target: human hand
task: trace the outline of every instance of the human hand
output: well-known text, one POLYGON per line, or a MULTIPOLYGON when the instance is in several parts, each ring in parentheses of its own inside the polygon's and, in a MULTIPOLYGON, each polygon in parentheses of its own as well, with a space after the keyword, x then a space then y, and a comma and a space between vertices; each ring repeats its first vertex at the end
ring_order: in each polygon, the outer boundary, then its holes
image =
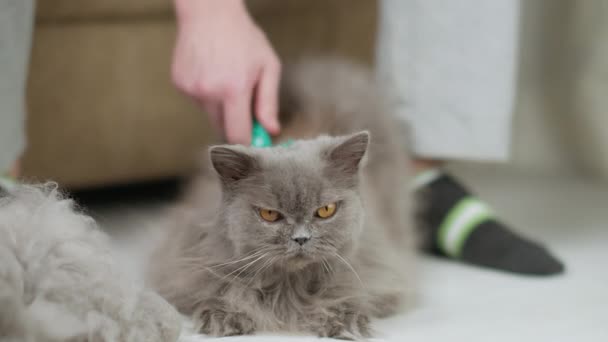
POLYGON ((229 143, 249 144, 251 140, 252 120, 252 109, 257 120, 270 134, 278 134, 280 129, 278 118, 278 90, 281 66, 278 58, 264 34, 250 17, 242 0, 175 0, 178 23, 178 35, 173 57, 172 74, 174 83, 180 90, 194 98, 209 114, 212 123, 223 132, 229 143))

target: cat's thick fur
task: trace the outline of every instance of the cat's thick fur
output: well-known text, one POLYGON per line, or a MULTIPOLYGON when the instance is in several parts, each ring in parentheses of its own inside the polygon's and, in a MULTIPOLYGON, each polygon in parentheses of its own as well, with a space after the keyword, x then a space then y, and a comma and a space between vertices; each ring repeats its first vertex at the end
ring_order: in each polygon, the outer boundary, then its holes
POLYGON ((281 92, 282 139, 291 138, 299 139, 292 146, 257 149, 240 146, 218 146, 210 149, 211 167, 203 167, 188 196, 176 210, 167 230, 168 236, 159 248, 154 260, 151 278, 160 294, 181 311, 199 322, 201 332, 221 336, 267 331, 312 332, 322 336, 356 339, 370 334, 369 318, 393 314, 400 309, 413 285, 413 233, 408 190, 407 154, 403 131, 392 119, 383 93, 370 74, 358 67, 341 61, 319 61, 300 64, 286 70, 281 92), (337 203, 337 212, 329 220, 315 217, 315 210, 330 203, 337 203), (256 210, 261 208, 277 210, 284 218, 272 223, 264 221, 256 210), (304 245, 294 242, 297 236, 309 239, 304 245))
POLYGON ((153 291, 147 290, 121 273, 118 264, 111 255, 107 238, 96 226, 93 219, 76 211, 72 201, 61 196, 52 183, 44 186, 18 186, 12 195, 0 194, 0 341, 37 342, 93 341, 97 342, 132 341, 176 341, 180 330, 180 320, 176 311, 153 291))

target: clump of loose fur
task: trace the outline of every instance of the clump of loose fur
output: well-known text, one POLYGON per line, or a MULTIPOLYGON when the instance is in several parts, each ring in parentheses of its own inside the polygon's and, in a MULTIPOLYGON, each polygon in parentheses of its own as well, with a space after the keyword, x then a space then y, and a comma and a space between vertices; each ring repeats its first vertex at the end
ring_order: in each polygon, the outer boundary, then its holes
POLYGON ((52 183, 42 186, 18 186, 12 195, 0 196, 0 340, 25 342, 94 341, 176 341, 179 334, 180 324, 179 317, 175 310, 154 292, 145 289, 119 272, 118 264, 113 260, 106 237, 96 226, 92 218, 75 211, 73 202, 62 197, 52 183))
POLYGON ((413 285, 412 261, 414 241, 407 184, 408 174, 404 132, 393 121, 380 88, 369 74, 356 66, 339 61, 322 61, 303 64, 287 69, 282 91, 281 118, 284 129, 279 141, 288 138, 300 139, 290 146, 259 149, 240 146, 217 146, 210 149, 211 167, 203 167, 189 194, 177 209, 166 230, 168 235, 154 259, 151 279, 160 293, 184 314, 194 316, 202 333, 221 336, 267 331, 312 332, 322 336, 356 339, 370 335, 369 318, 391 315, 400 309, 413 285), (334 203, 337 209, 331 217, 322 218, 315 214, 317 209, 334 203), (269 223, 259 213, 265 209, 278 212, 277 220, 269 223))

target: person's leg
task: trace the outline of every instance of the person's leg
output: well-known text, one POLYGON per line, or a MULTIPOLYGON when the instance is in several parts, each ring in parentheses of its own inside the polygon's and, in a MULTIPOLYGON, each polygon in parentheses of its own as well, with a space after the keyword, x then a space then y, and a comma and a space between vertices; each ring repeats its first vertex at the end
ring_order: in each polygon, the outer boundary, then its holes
POLYGON ((459 159, 492 161, 504 161, 508 158, 511 118, 515 93, 515 67, 517 54, 519 2, 515 0, 480 1, 474 0, 444 1, 438 0, 382 0, 377 55, 379 76, 396 90, 397 103, 396 114, 407 121, 411 129, 415 168, 420 175, 415 181, 420 191, 428 195, 428 202, 421 215, 427 240, 425 246, 428 251, 481 265, 523 273, 548 274, 562 271, 563 266, 540 246, 516 235, 496 219, 487 206, 476 198, 456 180, 441 171, 441 166, 446 160, 459 159))
POLYGON ((0 186, 7 188, 11 178, 16 178, 18 174, 18 160, 24 148, 25 140, 24 124, 25 120, 25 92, 34 14, 34 0, 0 0, 0 186))

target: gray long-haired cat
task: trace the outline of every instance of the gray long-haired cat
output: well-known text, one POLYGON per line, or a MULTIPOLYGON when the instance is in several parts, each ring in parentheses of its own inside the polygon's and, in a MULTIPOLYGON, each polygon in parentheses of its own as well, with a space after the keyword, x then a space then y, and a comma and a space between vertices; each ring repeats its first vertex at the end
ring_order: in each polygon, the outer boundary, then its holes
POLYGON ((152 272, 152 280, 160 294, 185 314, 194 316, 202 333, 219 336, 253 333, 257 331, 285 331, 312 332, 322 336, 356 339, 370 335, 369 317, 383 317, 394 313, 402 307, 406 295, 412 288, 413 233, 407 184, 408 170, 403 131, 392 120, 381 90, 367 72, 356 66, 340 61, 318 61, 298 65, 285 71, 281 95, 281 117, 284 133, 279 139, 294 138, 301 139, 287 147, 258 148, 222 145, 209 149, 211 167, 204 167, 189 194, 166 228, 169 235, 157 251, 152 272))

